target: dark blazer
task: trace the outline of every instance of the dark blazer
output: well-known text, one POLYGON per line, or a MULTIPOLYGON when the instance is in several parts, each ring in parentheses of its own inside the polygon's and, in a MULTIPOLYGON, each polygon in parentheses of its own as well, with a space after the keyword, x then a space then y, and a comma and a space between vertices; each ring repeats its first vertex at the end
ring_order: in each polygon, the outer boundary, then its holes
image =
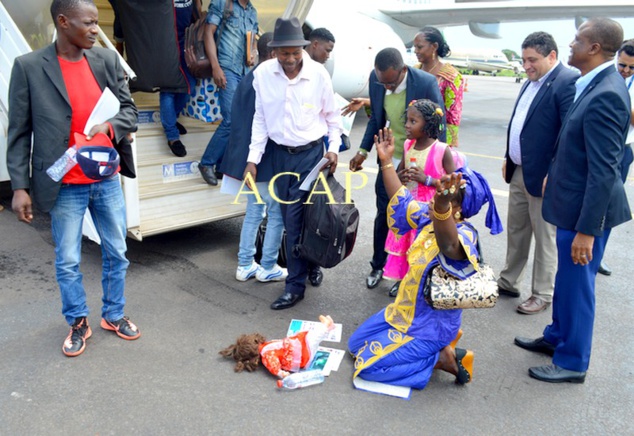
MULTIPOLYGON (((30 190, 30 194, 36 207, 46 213, 51 210, 55 202, 62 182, 54 182, 45 172, 68 148, 72 112, 62 75, 54 43, 44 48, 16 58, 12 70, 9 91, 9 117, 7 163, 13 190, 22 189, 30 190)), ((101 89, 109 88, 119 100, 121 104, 120 112, 109 121, 114 131, 114 143, 119 147, 121 158, 126 160, 121 167, 135 168, 129 142, 123 140, 127 134, 135 129, 137 118, 137 111, 124 78, 124 73, 115 51, 95 47, 84 52, 89 65, 101 89)))
MULTIPOLYGON (((371 150, 374 144, 374 135, 378 134, 379 129, 384 128, 386 121, 386 115, 384 109, 384 105, 385 89, 383 85, 378 84, 378 80, 374 70, 370 73, 369 84, 369 92, 371 103, 371 115, 364 134, 360 147, 368 151, 371 150)), ((434 76, 422 70, 407 66, 408 72, 406 86, 406 104, 416 99, 428 99, 438 104, 444 109, 444 103, 440 93, 437 81, 434 76)), ((446 131, 442 130, 439 140, 446 141, 446 131)), ((443 125, 447 123, 443 115, 443 125)), ((405 113, 407 106, 402 109, 405 113)))
MULTIPOLYGON (((234 178, 242 180, 247 161, 251 139, 252 125, 255 112, 255 103, 256 95, 253 86, 254 72, 257 66, 247 73, 237 86, 232 102, 231 114, 232 118, 230 138, 220 165, 219 171, 234 178)), ((267 146, 260 162, 257 166, 256 182, 269 182, 273 176, 273 154, 270 146, 267 146)))
MULTIPOLYGON (((580 74, 559 64, 545 80, 533 100, 526 116, 520 136, 524 184, 529 194, 535 197, 542 197, 542 185, 552 159, 556 141, 563 121, 574 99, 575 91, 575 83, 580 74)), ((509 158, 509 141, 511 126, 510 121, 507 132, 506 161, 506 182, 510 183, 517 165, 509 158)), ((520 99, 530 82, 527 80, 524 84, 516 101, 511 120, 514 116, 520 99)))
POLYGON ((571 107, 560 132, 548 177, 543 204, 543 215, 545 220, 560 228, 601 237, 604 231, 631 219, 631 215, 620 173, 620 166, 624 152, 624 144, 630 121, 630 101, 623 79, 613 67, 608 67, 596 76, 571 107))

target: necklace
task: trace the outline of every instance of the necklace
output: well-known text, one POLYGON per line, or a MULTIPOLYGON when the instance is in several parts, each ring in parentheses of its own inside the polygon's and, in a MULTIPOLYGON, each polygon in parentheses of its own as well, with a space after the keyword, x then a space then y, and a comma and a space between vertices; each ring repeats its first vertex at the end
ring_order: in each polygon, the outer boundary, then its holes
POLYGON ((432 74, 435 69, 437 68, 440 62, 441 61, 437 60, 433 68, 427 72, 431 74, 432 74))

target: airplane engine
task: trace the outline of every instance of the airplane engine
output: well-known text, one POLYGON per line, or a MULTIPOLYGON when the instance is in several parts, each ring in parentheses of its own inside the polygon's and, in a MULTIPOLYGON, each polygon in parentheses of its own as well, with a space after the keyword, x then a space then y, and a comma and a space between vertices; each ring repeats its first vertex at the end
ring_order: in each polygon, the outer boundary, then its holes
POLYGON ((320 13, 320 8, 313 7, 309 13, 305 25, 310 29, 324 27, 332 32, 336 40, 335 45, 330 57, 325 66, 331 75, 335 91, 345 98, 368 97, 368 81, 370 73, 374 67, 374 60, 377 53, 384 48, 391 47, 398 48, 402 53, 405 60, 406 53, 405 45, 399 36, 386 24, 351 10, 342 11, 341 5, 336 8, 328 8, 328 13, 320 13), (333 11, 338 11, 336 16, 333 16, 333 11))

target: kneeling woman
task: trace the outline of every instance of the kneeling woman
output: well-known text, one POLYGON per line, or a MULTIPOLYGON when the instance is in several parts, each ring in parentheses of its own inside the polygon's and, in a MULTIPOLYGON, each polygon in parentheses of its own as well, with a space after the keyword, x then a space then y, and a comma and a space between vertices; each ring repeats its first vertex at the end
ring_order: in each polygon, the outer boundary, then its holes
POLYGON ((473 371, 473 352, 454 347, 460 336, 461 310, 434 310, 426 302, 423 293, 424 280, 433 267, 439 265, 459 279, 463 279, 475 273, 478 263, 477 241, 478 235, 474 227, 462 220, 476 214, 485 203, 490 202, 485 223, 493 234, 501 233, 502 228, 488 183, 481 175, 465 167, 437 182, 435 198, 429 204, 417 202, 402 185, 391 163, 394 146, 392 133, 389 129, 380 131, 375 143, 381 164, 386 191, 391 199, 388 208, 388 224, 395 233, 402 235, 413 229, 419 229, 418 234, 408 253, 409 271, 401 283, 395 301, 365 321, 351 336, 348 346, 355 359, 355 377, 389 384, 422 389, 426 386, 434 369, 440 369, 455 375, 458 384, 471 382, 473 371))

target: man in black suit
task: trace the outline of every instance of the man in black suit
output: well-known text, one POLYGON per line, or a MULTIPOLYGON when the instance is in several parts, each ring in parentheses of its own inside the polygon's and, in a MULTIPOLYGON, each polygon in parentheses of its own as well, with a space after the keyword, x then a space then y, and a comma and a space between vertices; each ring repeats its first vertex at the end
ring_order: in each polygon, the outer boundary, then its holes
POLYGON ((9 116, 7 164, 14 193, 12 207, 19 220, 29 223, 33 220, 32 203, 41 211, 50 213, 56 257, 55 267, 62 300, 62 312, 71 328, 61 348, 64 354, 72 357, 82 353, 92 332, 87 320, 89 312, 79 264, 81 256, 82 224, 85 211, 90 211, 102 242, 103 262, 102 282, 103 290, 101 327, 127 340, 138 339, 140 331, 124 314, 124 298, 125 276, 129 263, 126 257, 126 215, 122 189, 117 175, 101 180, 91 180, 77 164, 57 183, 45 171, 75 144, 74 135, 82 133, 89 116, 106 87, 119 99, 120 110, 114 117, 92 128, 86 138, 107 135, 114 144, 125 144, 125 149, 119 148, 123 164, 126 155, 128 169, 133 170, 134 166, 129 142, 123 140, 136 128, 137 110, 133 102, 116 52, 93 46, 98 33, 98 11, 92 0, 53 0, 51 14, 57 30, 57 40, 49 46, 17 58, 12 69, 9 91, 9 116))
MULTIPOLYGON (((405 136, 403 114, 412 100, 428 99, 444 107, 444 103, 434 76, 421 70, 406 66, 400 53, 396 48, 387 48, 380 51, 375 58, 375 69, 370 73, 369 88, 371 115, 359 151, 351 160, 349 166, 351 171, 362 170, 362 165, 374 143, 374 137, 389 121, 395 137, 395 158, 402 159, 405 136)), ((375 186, 377 213, 374 223, 374 249, 371 264, 372 271, 366 279, 367 288, 375 288, 382 278, 387 256, 385 245, 388 229, 386 212, 388 199, 379 165, 379 170, 375 186)), ((439 140, 444 141, 446 134, 443 129, 439 140)), ((443 125, 445 120, 443 115, 443 125)))
POLYGON ((518 97, 508 129, 506 154, 502 170, 505 181, 510 184, 507 224, 507 247, 506 262, 498 280, 500 294, 520 297, 519 285, 526 269, 533 235, 535 240, 532 280, 532 295, 517 307, 518 312, 529 315, 539 313, 549 307, 552 301, 557 260, 555 237, 555 227, 544 220, 542 214, 542 185, 552 159, 554 147, 563 121, 573 100, 575 92, 574 84, 579 74, 563 66, 558 60, 557 44, 550 34, 543 32, 529 34, 522 44, 523 65, 529 80, 525 82, 518 97))
POLYGON ((543 209, 544 218, 557 227, 558 268, 556 276, 551 324, 546 327, 542 336, 534 340, 516 337, 514 343, 523 348, 552 355, 552 364, 529 368, 529 376, 542 381, 583 383, 589 366, 595 309, 595 281, 608 230, 632 218, 620 174, 626 136, 630 122, 630 101, 623 79, 614 67, 613 58, 623 39, 623 30, 617 22, 604 18, 593 18, 580 26, 572 43, 569 64, 581 70, 581 77, 576 83, 575 99, 563 124, 545 186, 543 209))

